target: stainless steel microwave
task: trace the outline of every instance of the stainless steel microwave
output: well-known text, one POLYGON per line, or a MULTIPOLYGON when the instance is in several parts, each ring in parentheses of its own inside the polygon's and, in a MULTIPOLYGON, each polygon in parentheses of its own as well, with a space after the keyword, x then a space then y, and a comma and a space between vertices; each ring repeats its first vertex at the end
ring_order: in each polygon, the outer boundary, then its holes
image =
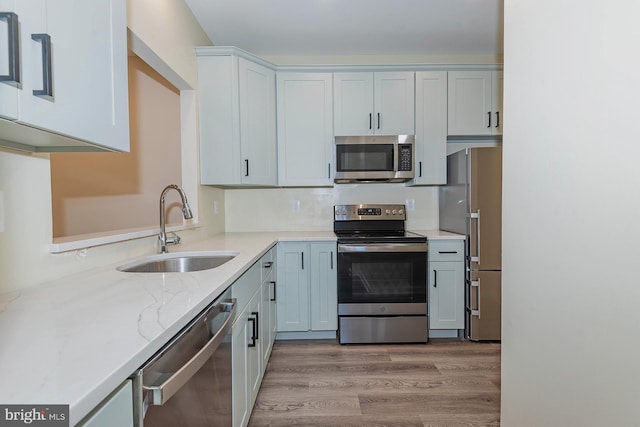
POLYGON ((414 145, 415 137, 411 135, 396 135, 392 136, 343 136, 335 137, 335 169, 334 182, 338 183, 361 182, 403 182, 414 178, 414 145))

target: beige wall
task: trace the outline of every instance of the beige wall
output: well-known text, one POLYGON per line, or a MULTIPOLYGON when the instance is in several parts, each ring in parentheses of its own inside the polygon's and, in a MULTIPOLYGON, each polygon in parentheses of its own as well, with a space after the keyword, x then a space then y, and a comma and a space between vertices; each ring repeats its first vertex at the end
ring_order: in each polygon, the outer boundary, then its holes
POLYGON ((505 9, 504 109, 509 114, 504 126, 503 227, 502 427, 574 426, 639 426, 640 346, 638 339, 640 328, 638 256, 640 205, 640 145, 637 138, 640 91, 638 41, 640 37, 640 1, 617 0, 611 2, 559 0, 551 2, 506 0, 505 9))
MULTIPOLYGON (((131 148, 129 153, 71 153, 51 154, 51 170, 54 237, 70 236, 135 228, 149 228, 158 227, 159 197, 161 190, 168 184, 181 185, 180 104, 179 91, 138 57, 129 56, 129 101, 131 148)), ((165 196, 167 209, 175 205, 176 209, 168 209, 167 224, 182 224, 182 219, 177 192, 172 191, 165 196)))
MULTIPOLYGON (((23 153, 0 149, 0 189, 4 199, 5 231, 0 233, 0 292, 19 289, 79 271, 141 255, 151 253, 155 250, 155 238, 153 237, 54 255, 49 252, 49 245, 52 240, 52 212, 49 156, 23 153)), ((144 43, 147 56, 154 52, 155 68, 180 91, 182 124, 180 132, 183 145, 182 157, 183 173, 182 181, 193 204, 210 206, 216 198, 222 198, 222 190, 200 187, 198 181, 197 119, 196 98, 193 89, 197 88, 196 62, 193 47, 210 43, 183 1, 169 0, 128 0, 128 26, 144 43)), ((196 239, 207 233, 223 230, 225 217, 200 208, 200 221, 208 226, 203 229, 180 232, 183 239, 196 239)))

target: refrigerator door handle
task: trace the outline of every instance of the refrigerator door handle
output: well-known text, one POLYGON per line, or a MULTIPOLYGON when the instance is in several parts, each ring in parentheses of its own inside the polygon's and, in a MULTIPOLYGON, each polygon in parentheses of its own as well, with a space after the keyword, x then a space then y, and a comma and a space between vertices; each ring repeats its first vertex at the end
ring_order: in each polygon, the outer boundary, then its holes
MULTIPOLYGON (((481 298, 480 297, 480 279, 476 280, 478 281, 471 281, 471 289, 473 292, 473 288, 476 288, 476 307, 474 310, 473 305, 472 303, 471 305, 471 315, 473 316, 477 316, 479 320, 481 317, 480 302, 481 298)), ((473 302, 473 295, 471 295, 471 302, 473 302)))
POLYGON ((471 262, 474 262, 480 265, 480 228, 481 230, 480 223, 480 211, 478 208, 477 212, 471 213, 469 217, 470 221, 474 219, 476 220, 476 234, 475 232, 476 240, 475 244, 476 248, 476 255, 471 254, 471 262))

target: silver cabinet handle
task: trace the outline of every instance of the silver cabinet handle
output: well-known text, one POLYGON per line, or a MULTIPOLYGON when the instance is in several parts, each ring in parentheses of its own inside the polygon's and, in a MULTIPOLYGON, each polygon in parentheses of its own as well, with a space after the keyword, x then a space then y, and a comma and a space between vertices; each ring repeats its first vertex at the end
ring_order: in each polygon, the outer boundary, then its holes
POLYGON ((304 270, 304 252, 301 252, 301 269, 304 270))
POLYGON ((163 405, 193 377, 199 370, 211 357, 223 341, 229 330, 235 316, 236 306, 236 302, 222 303, 222 311, 230 313, 221 327, 207 343, 187 362, 161 384, 156 386, 143 386, 143 389, 152 392, 152 405, 163 405))
POLYGON ((328 163, 328 179, 332 178, 331 177, 331 163, 328 163))
POLYGON ((20 85, 20 64, 19 55, 20 51, 19 46, 19 34, 18 15, 11 12, 0 12, 0 20, 7 20, 7 40, 8 46, 7 50, 8 56, 8 74, 4 75, 0 75, 0 81, 9 84, 20 85))
POLYGON ((41 33, 43 34, 32 34, 31 39, 42 44, 42 72, 43 86, 42 90, 33 90, 33 95, 36 96, 53 101, 54 100, 53 93, 52 59, 51 42, 51 37, 47 34, 41 33))
POLYGON ((333 258, 334 254, 332 250, 330 253, 330 268, 332 271, 334 267, 333 264, 333 258))
POLYGON ((380 129, 380 113, 377 113, 377 129, 380 129))

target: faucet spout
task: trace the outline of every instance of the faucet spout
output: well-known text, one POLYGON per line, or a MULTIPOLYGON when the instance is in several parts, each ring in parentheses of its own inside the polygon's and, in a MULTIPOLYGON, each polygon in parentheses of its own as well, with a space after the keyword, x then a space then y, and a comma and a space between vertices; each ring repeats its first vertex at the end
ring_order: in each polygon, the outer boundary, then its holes
POLYGON ((165 196, 168 191, 172 189, 176 190, 180 195, 183 207, 182 211, 184 219, 192 219, 193 215, 190 207, 188 203, 186 195, 182 188, 174 184, 172 184, 165 187, 162 192, 160 198, 160 229, 158 239, 159 249, 159 253, 164 253, 168 252, 167 246, 171 244, 176 244, 180 242, 179 236, 167 237, 166 232, 166 219, 165 196))

